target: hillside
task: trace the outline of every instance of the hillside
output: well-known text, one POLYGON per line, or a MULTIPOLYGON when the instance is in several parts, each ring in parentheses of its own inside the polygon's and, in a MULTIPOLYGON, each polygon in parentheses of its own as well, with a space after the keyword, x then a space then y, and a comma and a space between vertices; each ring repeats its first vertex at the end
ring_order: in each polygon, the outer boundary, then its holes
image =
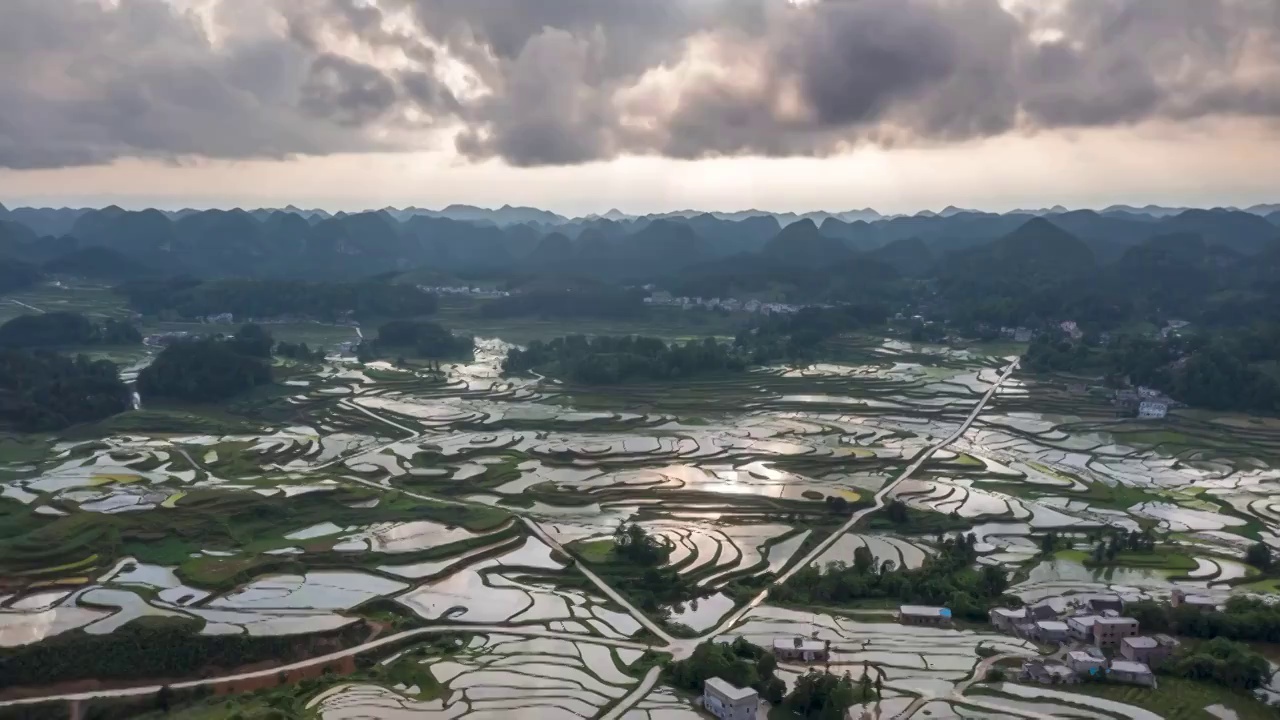
POLYGON ((809 267, 816 267, 845 260, 852 253, 841 240, 823 235, 811 219, 805 219, 787 226, 765 245, 761 251, 764 256, 775 261, 786 264, 809 267))
POLYGON ((932 250, 921 240, 913 237, 894 241, 883 247, 871 251, 868 256, 892 267, 900 274, 904 276, 918 276, 926 274, 932 269, 935 262, 935 256, 932 250))
POLYGON ((66 275, 90 279, 116 282, 157 275, 156 271, 129 257, 110 248, 98 246, 91 246, 73 251, 45 263, 43 267, 44 272, 56 275, 66 275))

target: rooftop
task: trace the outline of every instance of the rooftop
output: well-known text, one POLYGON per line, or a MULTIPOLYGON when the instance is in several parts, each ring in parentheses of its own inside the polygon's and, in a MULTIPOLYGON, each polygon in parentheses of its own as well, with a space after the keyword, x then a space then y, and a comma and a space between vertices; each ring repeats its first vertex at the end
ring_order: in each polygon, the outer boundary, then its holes
POLYGON ((1139 674, 1149 674, 1152 670, 1144 663, 1118 660, 1111 663, 1111 671, 1116 672, 1139 674))
POLYGON ((992 613, 1006 617, 1013 618, 1024 618, 1026 615, 1026 609, 1024 608, 1011 609, 1011 608, 998 607, 991 610, 992 613))
POLYGON ((1068 652, 1067 657, 1072 660, 1083 662, 1101 662, 1104 660, 1088 652, 1081 650, 1068 652))
POLYGON ((1158 642, 1154 638, 1148 637, 1139 636, 1124 638, 1123 643, 1135 648, 1149 649, 1153 649, 1158 646, 1158 642))
POLYGON ((937 616, 951 618, 951 610, 947 608, 942 607, 901 605, 900 610, 901 615, 924 616, 937 616))
POLYGON ((1056 676, 1067 677, 1076 674, 1070 668, 1065 665, 1057 663, 1051 663, 1040 660, 1033 660, 1024 665, 1024 671, 1033 673, 1037 672, 1041 672, 1056 676))
POLYGON ((1086 615, 1084 616, 1078 616, 1069 618, 1069 622, 1075 623, 1086 627, 1090 627, 1097 621, 1101 619, 1101 616, 1095 615, 1086 615))
POLYGON ((775 639, 773 643, 775 650, 823 651, 827 648, 825 642, 814 639, 808 639, 800 637, 781 637, 775 639))
POLYGON ((1067 625, 1065 622, 1057 621, 1038 621, 1035 625, 1042 630, 1059 631, 1067 631, 1067 625))
POLYGON ((1138 624, 1135 619, 1127 617, 1101 617, 1096 622, 1096 624, 1105 625, 1123 625, 1138 624))
POLYGON ((718 677, 714 677, 706 680, 704 685, 706 689, 714 690, 718 694, 730 700, 740 700, 758 696, 756 691, 749 688, 739 688, 718 677))

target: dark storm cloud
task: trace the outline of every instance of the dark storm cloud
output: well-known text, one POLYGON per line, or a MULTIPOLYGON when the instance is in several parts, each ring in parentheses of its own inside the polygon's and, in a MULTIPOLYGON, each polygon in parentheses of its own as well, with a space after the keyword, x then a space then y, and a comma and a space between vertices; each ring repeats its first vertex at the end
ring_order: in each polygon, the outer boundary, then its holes
POLYGON ((820 155, 861 143, 948 142, 1003 134, 1221 116, 1280 117, 1280 4, 1273 0, 1070 0, 1003 7, 997 0, 829 0, 792 5, 783 0, 283 0, 216 2, 211 22, 182 9, 190 0, 5 0, 0 12, 0 166, 21 168, 87 164, 129 156, 247 158, 422 147, 426 131, 448 129, 459 152, 475 159, 499 157, 514 165, 571 164, 635 153, 690 158, 733 154, 820 155))
POLYGON ((399 98, 396 84, 378 68, 343 57, 330 54, 322 54, 311 63, 307 77, 301 88, 301 107, 314 116, 331 119, 343 125, 363 126, 381 118, 395 106, 399 98))

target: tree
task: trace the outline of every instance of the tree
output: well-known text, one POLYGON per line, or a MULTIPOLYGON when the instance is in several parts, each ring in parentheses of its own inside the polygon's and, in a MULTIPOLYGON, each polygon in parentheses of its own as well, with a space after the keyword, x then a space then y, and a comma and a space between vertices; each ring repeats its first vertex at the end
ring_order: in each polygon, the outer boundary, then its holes
POLYGON ((781 678, 773 677, 765 683, 764 688, 763 697, 772 705, 778 705, 784 702, 786 691, 786 684, 781 678))
POLYGON ((1249 546, 1245 555, 1245 561, 1249 564, 1265 572, 1271 568, 1273 560, 1271 548, 1266 543, 1258 542, 1249 546))
POLYGON ((1100 542, 1093 548, 1092 554, 1092 558, 1095 563, 1100 564, 1106 559, 1107 551, 1106 543, 1100 542))
POLYGON ((241 326, 233 338, 227 341, 229 348, 235 352, 246 356, 266 359, 271 357, 274 341, 271 335, 260 325, 250 323, 241 326))
POLYGON ((1005 593, 1009 585, 1009 579, 1007 574, 1002 568, 991 565, 984 565, 980 571, 981 577, 981 588, 985 596, 989 598, 999 597, 1005 593))
POLYGON ((172 700, 172 690, 170 686, 166 684, 161 687, 157 693, 156 700, 157 708, 162 712, 167 713, 170 711, 172 700))
POLYGON ((757 663, 757 670, 760 676, 765 677, 770 676, 775 672, 777 665, 776 657, 770 653, 764 653, 757 663))
POLYGON ((873 567, 876 559, 870 548, 865 545, 859 545, 854 552, 854 568, 857 573, 862 574, 868 573, 873 567))

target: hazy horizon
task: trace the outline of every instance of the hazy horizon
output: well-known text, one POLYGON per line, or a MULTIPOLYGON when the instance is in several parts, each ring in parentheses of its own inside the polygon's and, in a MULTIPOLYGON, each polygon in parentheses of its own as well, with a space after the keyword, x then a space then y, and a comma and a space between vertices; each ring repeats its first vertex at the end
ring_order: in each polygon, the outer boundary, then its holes
POLYGON ((1259 207, 1266 208, 1264 215, 1274 211, 1271 206, 1280 209, 1280 199, 1247 204, 1213 205, 1194 205, 1153 202, 1136 203, 1119 202, 1089 207, 1076 207, 1058 203, 1048 203, 1042 206, 1025 206, 997 209, 950 204, 946 206, 922 208, 905 212, 889 212, 873 206, 830 207, 788 210, 766 207, 671 207, 641 212, 629 212, 624 208, 612 206, 583 213, 565 213, 550 207, 512 203, 489 205, 461 202, 433 205, 416 204, 368 206, 330 207, 293 202, 278 204, 211 204, 151 203, 135 198, 112 198, 108 196, 94 201, 51 204, 9 201, 0 196, 0 205, 11 210, 21 208, 48 209, 98 209, 114 206, 130 211, 154 209, 166 212, 220 210, 283 210, 290 208, 301 211, 317 211, 352 214, 385 210, 405 211, 410 209, 432 212, 442 212, 451 207, 465 207, 495 212, 507 207, 551 212, 570 220, 605 216, 615 211, 629 217, 641 217, 691 212, 721 215, 730 215, 750 212, 777 216, 790 215, 801 216, 821 214, 833 215, 871 211, 877 212, 885 218, 906 217, 928 213, 938 214, 952 208, 962 211, 995 214, 1008 214, 1020 211, 1046 211, 1060 206, 1065 212, 1080 211, 1101 212, 1113 207, 1126 207, 1140 210, 1148 207, 1172 210, 1190 209, 1247 211, 1259 207))

